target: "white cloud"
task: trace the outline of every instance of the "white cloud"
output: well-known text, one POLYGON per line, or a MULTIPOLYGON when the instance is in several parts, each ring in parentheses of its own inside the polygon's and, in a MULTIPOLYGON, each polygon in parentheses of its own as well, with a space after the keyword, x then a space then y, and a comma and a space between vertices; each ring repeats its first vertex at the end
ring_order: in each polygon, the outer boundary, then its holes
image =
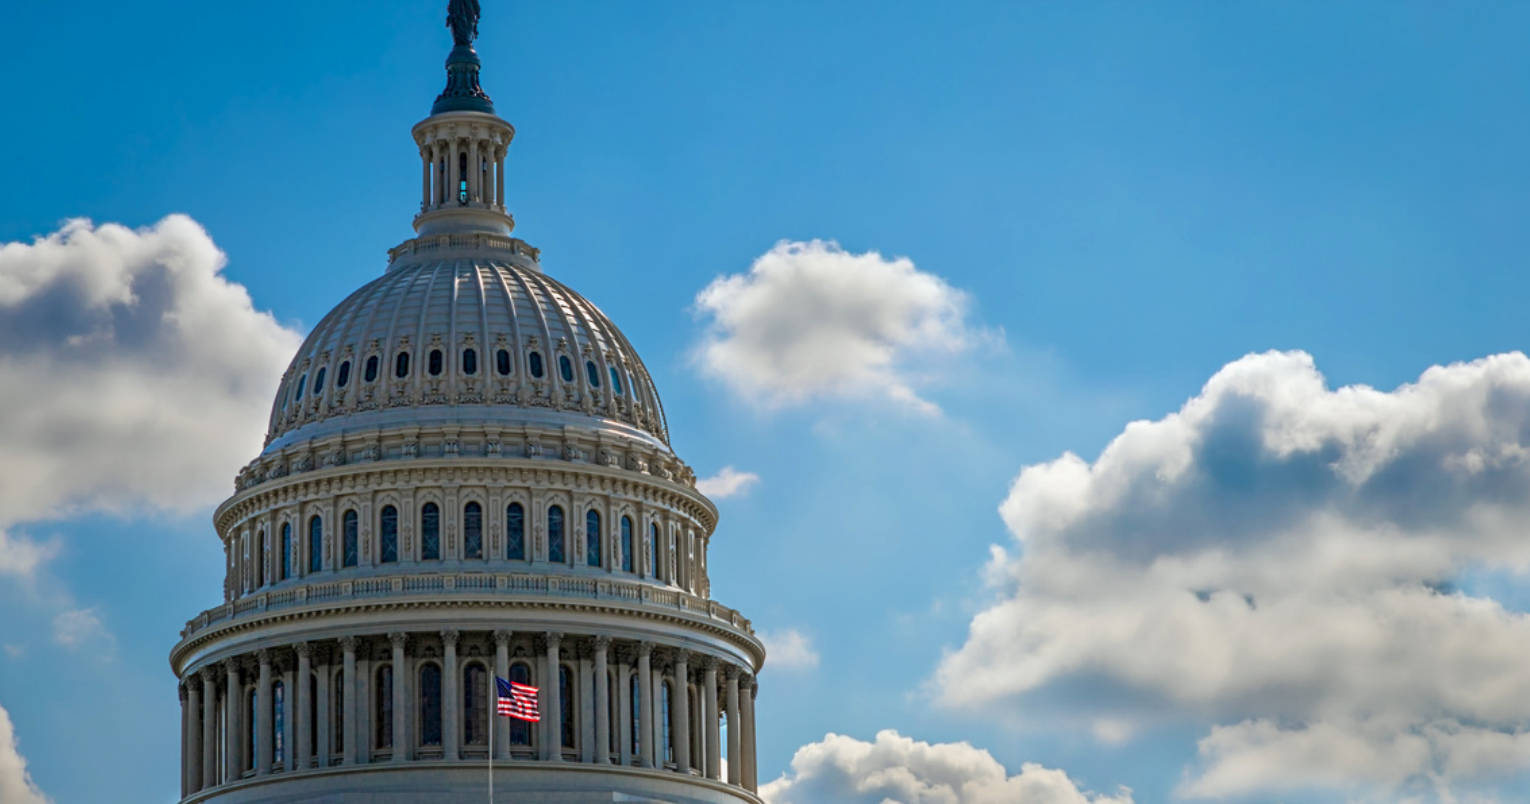
POLYGON ((966 325, 967 297, 937 276, 919 271, 908 258, 886 259, 876 252, 849 254, 834 243, 815 240, 810 242, 782 242, 756 260, 747 273, 717 278, 696 296, 696 309, 710 320, 707 333, 695 356, 701 368, 748 401, 767 407, 802 403, 816 397, 864 398, 885 397, 930 413, 936 408, 916 395, 911 362, 921 357, 964 351, 974 340, 966 325))
POLYGON ((696 489, 712 499, 723 499, 746 494, 751 487, 759 482, 759 475, 749 472, 739 472, 731 466, 726 466, 717 475, 696 481, 696 489))
POLYGON ((987 571, 1001 598, 973 620, 967 642, 943 661, 934 681, 944 703, 986 711, 1003 704, 1024 706, 1031 694, 1065 679, 1117 690, 1079 703, 1097 719, 1131 715, 1098 701, 1124 701, 1213 725, 1180 792, 1190 796, 1223 797, 1291 790, 1364 790, 1440 797, 1530 769, 1530 617, 1451 587, 1456 579, 1480 568, 1524 576, 1530 561, 1530 359, 1517 353, 1430 369, 1417 382, 1388 393, 1359 386, 1330 390, 1306 353, 1266 353, 1230 363, 1174 415, 1129 424, 1092 464, 1070 454, 1022 470, 1000 510, 1022 550, 997 550, 987 571))
POLYGON ((0 526, 0 576, 11 576, 25 579, 33 577, 36 571, 55 556, 58 550, 57 541, 38 542, 23 535, 10 532, 0 526))
POLYGON ((885 729, 870 743, 830 733, 821 741, 798 748, 791 764, 791 772, 761 787, 760 796, 769 804, 1132 804, 1131 792, 1124 789, 1111 796, 1082 791, 1064 772, 1027 763, 1013 776, 987 752, 965 743, 932 744, 911 739, 885 729))
POLYGON ((0 804, 47 804, 51 800, 41 792, 33 782, 27 770, 26 761, 19 751, 18 741, 8 712, 0 706, 0 804))
POLYGON ((65 611, 59 614, 53 619, 54 639, 59 644, 72 648, 100 639, 114 642, 94 608, 65 611))
POLYGON ((755 634, 765 644, 768 666, 784 669, 804 669, 816 667, 819 662, 819 656, 813 647, 809 638, 794 628, 780 631, 760 631, 755 634))
MULTIPOLYGON (((178 214, 142 230, 78 220, 32 242, 0 244, 0 411, 0 526, 88 509, 114 511, 143 506, 180 510, 210 503, 230 492, 233 473, 261 448, 265 419, 281 373, 301 337, 253 307, 245 289, 220 275, 225 258, 199 224, 178 214)), ((27 576, 48 556, 45 548, 12 535, 0 537, 0 571, 27 576)))

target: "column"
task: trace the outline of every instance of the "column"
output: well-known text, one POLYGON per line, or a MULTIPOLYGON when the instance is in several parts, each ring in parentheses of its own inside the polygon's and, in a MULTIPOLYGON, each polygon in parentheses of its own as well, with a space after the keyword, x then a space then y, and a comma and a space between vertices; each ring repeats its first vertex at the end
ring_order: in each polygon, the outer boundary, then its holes
POLYGON ((467 174, 469 202, 477 202, 481 200, 481 194, 480 179, 481 171, 479 155, 479 141, 475 138, 469 140, 467 167, 467 174))
POLYGON ((725 670, 726 686, 725 704, 728 728, 727 749, 728 772, 726 781, 730 784, 737 785, 741 784, 741 757, 740 738, 741 728, 739 712, 739 667, 730 664, 725 670))
POLYGON ((239 778, 243 767, 241 756, 241 748, 244 743, 243 732, 239 725, 239 712, 242 707, 242 693, 238 665, 235 659, 229 658, 224 661, 226 680, 225 713, 225 727, 227 739, 225 743, 224 764, 224 781, 228 782, 239 778))
POLYGON ((312 704, 309 699, 311 692, 311 646, 305 642, 294 644, 293 648, 297 656, 296 682, 288 691, 288 698, 294 701, 297 713, 296 722, 296 744, 290 744, 288 749, 293 754, 288 760, 288 770, 308 768, 312 754, 311 736, 312 732, 311 715, 312 704))
POLYGON ((501 211, 506 210, 505 195, 505 177, 504 173, 505 165, 505 147, 498 148, 496 163, 496 201, 501 211))
POLYGON ((282 769, 289 773, 300 767, 296 761, 296 720, 295 675, 294 664, 284 660, 282 668, 282 679, 284 691, 283 700, 282 769))
POLYGON ((617 666, 616 677, 618 721, 611 726, 617 731, 618 763, 623 767, 631 767, 634 759, 631 736, 633 732, 633 703, 631 699, 632 678, 634 670, 630 663, 630 652, 623 648, 619 648, 615 657, 617 666))
POLYGON ((392 700, 392 761, 396 763, 403 762, 409 758, 412 741, 408 739, 407 726, 407 691, 410 680, 410 674, 406 666, 405 647, 407 639, 407 634, 395 632, 387 635, 391 646, 392 700))
POLYGON ((593 755, 596 764, 609 764, 610 752, 609 687, 607 665, 607 652, 610 646, 611 640, 609 636, 597 636, 594 641, 594 664, 595 742, 593 755))
POLYGON ((750 677, 747 686, 747 691, 744 697, 741 715, 743 781, 745 788, 753 792, 757 790, 756 745, 755 730, 755 699, 758 689, 757 681, 750 677))
POLYGON ((431 192, 431 175, 432 159, 429 146, 422 146, 420 153, 422 161, 422 195, 421 212, 428 210, 431 192))
POLYGON ((202 771, 200 775, 198 789, 205 789, 217 783, 216 772, 216 751, 217 691, 216 671, 209 665, 201 670, 203 711, 202 720, 202 771))
POLYGON ((543 688, 546 692, 545 698, 547 705, 542 718, 548 725, 546 731, 547 739, 544 745, 544 759, 552 761, 562 761, 562 734, 560 689, 559 678, 561 633, 549 632, 545 635, 546 645, 546 663, 547 673, 543 688))
POLYGON ((186 796, 199 791, 202 786, 203 757, 202 744, 205 727, 203 723, 205 717, 202 711, 202 685, 197 674, 189 674, 187 678, 187 707, 189 718, 189 729, 186 748, 186 796))
POLYGON ((439 633, 444 646, 443 711, 442 725, 443 733, 443 755, 449 761, 459 760, 460 729, 459 725, 462 701, 459 690, 460 682, 457 660, 457 647, 460 635, 457 630, 445 630, 439 633))
POLYGON ((330 760, 331 731, 334 718, 331 712, 330 697, 333 682, 331 665, 329 659, 329 651, 326 647, 320 655, 320 661, 316 675, 317 691, 314 710, 317 721, 317 744, 314 748, 317 768, 329 768, 330 760))
POLYGON ((720 769, 720 717, 718 707, 717 684, 717 674, 718 660, 714 657, 708 656, 703 660, 704 674, 703 705, 704 709, 703 724, 703 731, 706 753, 706 762, 705 773, 707 778, 716 780, 721 778, 720 769))
POLYGON ((181 731, 180 748, 181 770, 181 795, 183 799, 189 794, 189 769, 190 763, 188 758, 189 736, 191 730, 189 721, 190 715, 188 704, 188 692, 186 684, 183 680, 178 685, 178 697, 181 709, 181 731))
POLYGON ((645 641, 640 643, 638 650, 638 664, 640 699, 639 726, 639 753, 641 766, 647 768, 655 768, 654 721, 655 703, 653 694, 654 686, 652 679, 651 657, 653 644, 645 641))
POLYGON ((353 765, 358 763, 364 741, 357 733, 356 699, 358 687, 356 673, 356 649, 359 641, 353 636, 341 637, 340 644, 343 650, 342 707, 342 718, 343 764, 353 765))
POLYGON ((691 771, 690 742, 690 716, 688 691, 689 675, 688 664, 690 652, 684 649, 676 649, 674 653, 675 670, 674 675, 675 688, 671 692, 672 734, 675 745, 674 752, 677 771, 686 775, 691 771))
POLYGON ((431 143, 431 159, 434 172, 434 188, 432 206, 440 206, 444 201, 445 172, 442 168, 444 153, 441 140, 436 140, 431 143))
POLYGON ((257 777, 267 775, 272 768, 273 728, 274 709, 272 697, 271 658, 269 650, 262 649, 256 652, 259 665, 256 698, 256 735, 253 762, 257 777))
POLYGON ((492 718, 494 753, 494 759, 506 759, 510 758, 509 737, 509 718, 497 715, 498 679, 503 678, 508 680, 509 646, 512 636, 512 631, 500 630, 493 633, 495 644, 495 681, 490 684, 489 693, 491 700, 496 700, 495 709, 496 713, 492 718))

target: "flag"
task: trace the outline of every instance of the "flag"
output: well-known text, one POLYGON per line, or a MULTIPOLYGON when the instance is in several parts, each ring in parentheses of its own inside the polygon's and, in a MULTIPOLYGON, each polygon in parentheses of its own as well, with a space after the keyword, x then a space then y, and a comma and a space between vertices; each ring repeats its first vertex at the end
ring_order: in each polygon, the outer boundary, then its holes
POLYGON ((509 681, 496 676, 498 698, 497 703, 497 711, 499 715, 532 722, 539 722, 538 688, 509 681))

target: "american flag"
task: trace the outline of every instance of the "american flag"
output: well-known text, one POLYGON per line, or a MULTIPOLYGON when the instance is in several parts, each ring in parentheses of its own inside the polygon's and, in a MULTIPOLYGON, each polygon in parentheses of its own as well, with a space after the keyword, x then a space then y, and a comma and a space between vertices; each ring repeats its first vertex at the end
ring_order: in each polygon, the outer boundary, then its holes
POLYGON ((503 678, 496 677, 498 697, 497 702, 497 711, 499 715, 532 722, 539 722, 538 688, 509 681, 503 678))

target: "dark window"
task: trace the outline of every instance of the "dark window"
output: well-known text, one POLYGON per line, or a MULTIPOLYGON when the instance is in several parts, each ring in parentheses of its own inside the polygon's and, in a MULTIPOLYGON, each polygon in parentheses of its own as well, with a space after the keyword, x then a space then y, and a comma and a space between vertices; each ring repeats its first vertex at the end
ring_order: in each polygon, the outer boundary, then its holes
POLYGON ((243 770, 249 770, 253 768, 254 758, 254 748, 257 743, 257 731, 259 711, 258 691, 252 690, 246 694, 249 705, 247 712, 248 719, 245 724, 247 729, 246 740, 244 747, 244 754, 240 759, 243 770))
POLYGON ((577 725, 575 718, 574 686, 572 682, 571 674, 567 666, 559 665, 559 682, 561 733, 561 744, 563 748, 571 749, 576 748, 575 736, 577 725))
POLYGON ((331 697, 333 702, 332 715, 333 753, 342 753, 345 747, 344 718, 344 697, 345 681, 343 672, 334 672, 333 677, 333 689, 331 697))
POLYGON ((488 675, 482 664, 472 663, 465 668, 463 675, 463 710, 462 714, 463 728, 463 744, 470 746, 479 746, 486 745, 488 741, 488 715, 487 711, 488 675))
POLYGON ((512 503, 507 507, 506 524, 507 537, 506 558, 516 560, 525 560, 526 556, 525 541, 525 522, 524 509, 520 503, 512 503))
POLYGON ((641 717, 641 698, 648 693, 641 687, 639 674, 634 672, 630 677, 630 752, 635 756, 639 756, 641 749, 642 722, 641 717))
POLYGON ((529 371, 534 378, 541 378, 544 374, 542 356, 537 352, 533 351, 528 355, 529 371))
POLYGON ((660 575, 660 569, 661 549, 659 533, 659 529, 656 523, 651 524, 651 564, 649 570, 651 577, 657 579, 660 575))
POLYGON ((408 376, 409 370, 409 353, 405 352, 400 352, 396 358, 395 373, 397 378, 404 378, 408 376))
POLYGON ((347 510, 343 518, 343 566, 348 567, 358 566, 358 516, 356 510, 347 510))
POLYGON ((597 367, 593 361, 586 361, 586 368, 587 378, 592 388, 599 388, 601 384, 600 378, 600 374, 597 367))
POLYGON ((468 189, 468 173, 467 156, 466 152, 459 153, 459 169, 458 173, 459 179, 459 204, 466 206, 469 200, 468 189))
POLYGON ((303 399, 307 376, 306 374, 300 377, 297 387, 294 401, 300 401, 303 399))
POLYGON ((463 523, 463 542, 465 558, 472 559, 479 559, 483 558, 482 539, 482 508, 478 502, 468 502, 464 508, 463 523))
POLYGON ((318 709, 317 702, 319 689, 318 684, 318 677, 316 673, 310 673, 308 681, 309 687, 307 699, 308 710, 309 738, 309 745, 317 748, 320 744, 318 739, 321 714, 318 709))
POLYGON ((549 560, 553 562, 566 563, 564 539, 564 513, 562 507, 554 505, 549 508, 548 515, 549 560))
POLYGON ((398 513, 396 507, 389 505, 383 508, 380 517, 380 547, 379 554, 381 563, 396 563, 398 559, 398 513))
POLYGON ((345 361, 340 366, 337 373, 337 388, 345 388, 348 384, 350 376, 351 366, 351 361, 345 361))
POLYGON ((607 716, 609 724, 616 724, 615 728, 608 728, 608 740, 607 751, 611 754, 617 754, 620 749, 620 742, 619 725, 620 721, 619 700, 619 688, 615 674, 608 672, 606 681, 607 685, 607 716))
POLYGON ((321 367, 317 372, 315 376, 315 382, 313 388, 313 392, 316 396, 322 393, 327 372, 327 367, 321 367))
POLYGON ((672 721, 671 715, 672 679, 664 679, 661 684, 661 711, 657 716, 662 730, 661 747, 663 752, 662 762, 675 762, 671 729, 672 721))
POLYGON ((502 349, 497 351, 496 356, 496 366, 498 373, 502 376, 508 376, 511 372, 511 362, 509 350, 502 349))
POLYGON ((587 512, 586 532, 587 545, 587 566, 598 567, 602 566, 601 555, 602 536, 601 531, 601 518, 599 512, 591 510, 587 512))
POLYGON ((430 351, 428 358, 428 371, 431 376, 439 376, 443 370, 443 355, 440 349, 430 351))
MULTIPOLYGON (((566 356, 559 356, 559 368, 562 379, 565 383, 572 383, 574 380, 574 375, 570 359, 566 356)), ((301 384, 299 396, 301 397, 301 384)))
POLYGON ((310 519, 309 528, 309 573, 316 573, 323 570, 323 538, 322 521, 320 517, 315 516, 310 519))
POLYGON ((426 560, 437 560, 441 559, 440 548, 440 514, 439 507, 431 501, 423 506, 421 512, 421 559, 426 560))
POLYGON ((364 370, 364 381, 368 383, 374 382, 377 378, 379 369, 379 359, 376 355, 368 357, 364 370))
POLYGON ((273 720, 274 729, 273 734, 273 763, 284 763, 286 750, 285 739, 285 701, 286 693, 284 681, 274 681, 272 688, 273 720))
POLYGON ((394 677, 392 664, 381 666, 377 673, 375 709, 377 716, 375 732, 376 736, 376 748, 385 749, 393 747, 393 689, 394 677))
POLYGON ((419 697, 421 746, 440 746, 442 742, 442 676, 440 666, 433 664, 425 664, 420 671, 420 680, 419 697))
POLYGON ((462 361, 462 370, 465 375, 476 375, 477 371, 477 357, 476 350, 472 349, 467 349, 463 352, 462 361))
POLYGON ((257 588, 265 585, 266 579, 265 567, 266 563, 266 535, 262 529, 257 532, 257 539, 253 559, 255 566, 255 584, 257 588))
MULTIPOLYGON (((511 746, 532 746, 532 732, 530 722, 510 717, 509 722, 510 742, 511 746)), ((518 662, 509 667, 509 680, 518 684, 531 685, 532 678, 529 665, 518 662)))
POLYGON ((614 394, 620 395, 624 393, 620 376, 616 367, 611 367, 609 371, 614 394))
POLYGON ((622 559, 622 569, 626 572, 633 572, 634 567, 633 550, 633 523, 630 517, 622 516, 620 526, 620 531, 622 559))
POLYGON ((290 523, 283 523, 280 537, 281 547, 280 574, 278 580, 284 580, 292 577, 293 560, 292 529, 290 523))

